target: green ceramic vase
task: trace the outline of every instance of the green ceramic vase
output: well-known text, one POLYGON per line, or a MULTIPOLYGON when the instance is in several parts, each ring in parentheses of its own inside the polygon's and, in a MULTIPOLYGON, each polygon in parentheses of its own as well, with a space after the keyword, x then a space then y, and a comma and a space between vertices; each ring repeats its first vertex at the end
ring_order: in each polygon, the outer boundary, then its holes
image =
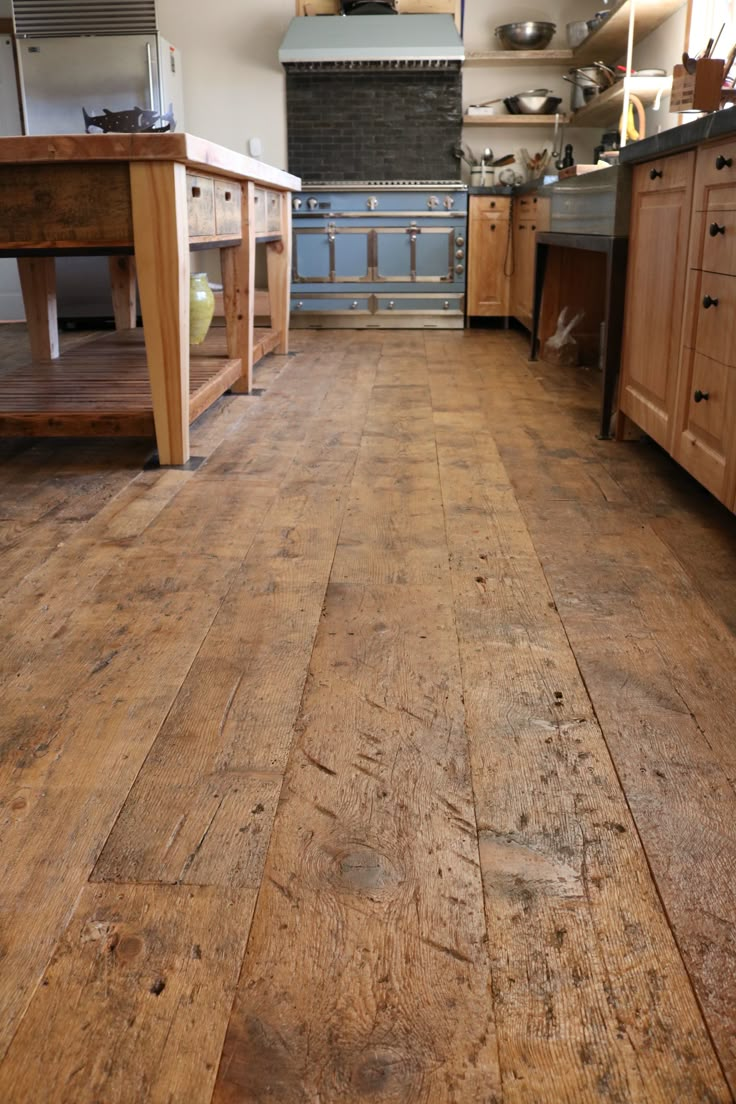
POLYGON ((196 345, 202 343, 208 332, 213 317, 215 305, 214 295, 209 285, 206 273, 192 273, 190 279, 190 345, 196 345))

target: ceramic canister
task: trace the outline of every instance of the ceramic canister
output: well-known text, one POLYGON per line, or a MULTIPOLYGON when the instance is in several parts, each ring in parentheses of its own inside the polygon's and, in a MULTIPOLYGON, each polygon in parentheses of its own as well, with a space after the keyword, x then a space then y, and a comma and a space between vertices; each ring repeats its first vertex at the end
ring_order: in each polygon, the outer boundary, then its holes
POLYGON ((192 273, 190 279, 190 344, 194 345, 202 343, 207 334, 214 314, 215 302, 214 295, 209 285, 206 273, 192 273))

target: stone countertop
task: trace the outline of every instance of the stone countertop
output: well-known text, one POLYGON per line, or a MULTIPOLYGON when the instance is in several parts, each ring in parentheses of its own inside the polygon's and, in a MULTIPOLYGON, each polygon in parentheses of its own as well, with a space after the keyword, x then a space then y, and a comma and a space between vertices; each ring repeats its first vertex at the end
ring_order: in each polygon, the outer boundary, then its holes
POLYGON ((651 160, 664 155, 691 148, 709 140, 736 135, 736 107, 714 112, 626 146, 621 152, 619 161, 623 164, 635 164, 651 160))
POLYGON ((543 179, 529 181, 517 186, 497 185, 488 187, 474 186, 468 186, 468 195, 496 195, 513 196, 522 195, 539 191, 544 185, 543 179))

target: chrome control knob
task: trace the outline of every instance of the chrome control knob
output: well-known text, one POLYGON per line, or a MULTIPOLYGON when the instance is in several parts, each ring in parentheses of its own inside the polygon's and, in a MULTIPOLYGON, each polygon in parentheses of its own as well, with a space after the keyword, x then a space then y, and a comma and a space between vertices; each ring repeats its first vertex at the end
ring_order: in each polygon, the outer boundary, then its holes
POLYGON ((307 205, 310 210, 315 210, 318 205, 318 200, 314 197, 310 197, 307 201, 307 205))
POLYGON ((458 264, 455 266, 455 270, 458 274, 462 274, 464 271, 464 267, 462 264, 458 264))
POLYGON ((427 206, 429 210, 434 210, 439 207, 439 199, 435 196, 430 196, 427 201, 427 206))
POLYGON ((445 310, 449 310, 450 308, 450 302, 446 300, 445 300, 443 304, 443 309, 445 310))
POLYGON ((446 196, 443 201, 443 204, 446 210, 453 210, 455 203, 455 199, 450 196, 446 196))
POLYGON ((388 309, 390 310, 394 310, 395 308, 395 302, 393 301, 389 301, 388 305, 388 309))
POLYGON ((456 244, 459 246, 463 246, 465 244, 465 240, 462 236, 458 236, 455 240, 456 240, 456 244))
POLYGON ((297 301, 296 306, 297 309, 299 309, 303 308, 303 301, 297 301))
POLYGON ((302 205, 302 200, 296 196, 293 200, 293 209, 297 211, 301 209, 302 205))
POLYGON ((351 304, 351 310, 357 310, 359 305, 358 301, 353 300, 351 304))
POLYGON ((460 249, 456 251, 456 257, 459 261, 460 260, 464 259, 464 250, 460 249))
POLYGON ((372 211, 377 209, 378 205, 378 200, 375 196, 370 196, 367 201, 367 208, 372 211))

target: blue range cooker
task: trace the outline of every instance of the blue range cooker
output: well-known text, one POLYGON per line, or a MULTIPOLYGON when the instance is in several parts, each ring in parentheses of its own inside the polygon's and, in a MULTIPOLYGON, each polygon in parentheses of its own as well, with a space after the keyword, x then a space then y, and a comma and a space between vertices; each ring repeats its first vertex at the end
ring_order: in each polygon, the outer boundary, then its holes
POLYGON ((463 328, 466 277, 467 187, 458 181, 416 182, 369 182, 304 184, 302 194, 293 198, 293 245, 292 322, 293 326, 414 328, 421 327, 463 328))

